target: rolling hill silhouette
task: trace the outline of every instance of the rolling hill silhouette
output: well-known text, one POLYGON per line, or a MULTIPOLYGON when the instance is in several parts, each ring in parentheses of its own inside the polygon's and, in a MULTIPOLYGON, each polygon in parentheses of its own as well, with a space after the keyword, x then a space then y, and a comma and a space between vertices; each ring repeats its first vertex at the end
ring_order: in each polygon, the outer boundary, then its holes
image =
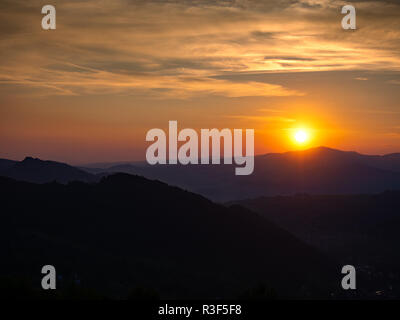
POLYGON ((321 194, 345 194, 378 193, 387 190, 400 190, 400 154, 393 154, 382 156, 363 155, 355 152, 348 152, 322 147, 312 149, 282 153, 275 153, 256 156, 254 174, 247 176, 235 176, 234 171, 234 165, 161 165, 150 166, 146 163, 103 164, 104 168, 84 167, 78 168, 54 161, 44 161, 28 157, 20 162, 2 159, 0 163, 0 176, 6 176, 22 181, 41 183, 56 181, 62 183, 74 181, 97 182, 101 177, 120 172, 142 176, 149 179, 162 181, 204 196, 214 201, 225 202, 264 196, 287 195, 293 195, 298 193, 321 194))
POLYGON ((0 160, 0 176, 6 176, 18 180, 39 183, 43 183, 55 181, 62 183, 66 183, 72 181, 86 181, 84 182, 96 181, 95 176, 82 170, 63 163, 52 161, 45 161, 27 156, 22 162, 3 159, 0 160))
POLYGON ((0 159, 0 172, 4 171, 2 170, 6 170, 8 169, 17 163, 17 161, 10 160, 6 159, 0 159))
POLYGON ((125 174, 116 174, 104 178, 98 183, 75 182, 64 185, 56 183, 42 184, 19 182, 9 178, 0 178, 0 191, 2 198, 0 245, 2 254, 1 275, 30 278, 36 285, 40 287, 41 267, 46 264, 55 265, 61 284, 69 279, 111 297, 125 297, 133 288, 142 287, 157 291, 163 298, 236 297, 247 289, 262 283, 277 291, 281 297, 326 297, 337 288, 337 283, 332 281, 338 274, 339 266, 293 236, 260 216, 240 206, 227 207, 216 204, 200 196, 163 183, 125 174))
POLYGON ((234 165, 159 165, 151 166, 144 163, 126 164, 102 168, 90 168, 85 170, 95 173, 122 172, 141 175, 151 179, 157 179, 189 190, 207 197, 215 201, 223 202, 269 195, 289 195, 299 193, 326 194, 344 194, 375 193, 393 189, 400 189, 400 154, 393 154, 382 156, 376 156, 362 155, 358 153, 341 151, 324 147, 320 147, 302 151, 268 154, 255 157, 255 163, 254 174, 247 176, 234 176, 234 165))

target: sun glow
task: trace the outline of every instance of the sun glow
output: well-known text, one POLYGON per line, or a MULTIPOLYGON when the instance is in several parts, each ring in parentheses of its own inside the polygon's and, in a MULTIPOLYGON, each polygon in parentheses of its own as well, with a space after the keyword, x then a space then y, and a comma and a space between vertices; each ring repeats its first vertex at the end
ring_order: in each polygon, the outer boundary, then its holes
POLYGON ((310 138, 308 131, 304 129, 298 129, 294 131, 294 133, 293 137, 296 143, 302 145, 308 142, 310 138))

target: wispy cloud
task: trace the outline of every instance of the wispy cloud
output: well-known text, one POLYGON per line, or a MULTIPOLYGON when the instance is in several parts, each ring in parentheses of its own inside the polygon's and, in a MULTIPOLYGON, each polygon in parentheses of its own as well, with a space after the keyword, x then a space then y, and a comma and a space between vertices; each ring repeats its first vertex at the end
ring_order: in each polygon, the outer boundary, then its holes
POLYGON ((209 94, 231 97, 248 96, 276 96, 299 95, 301 92, 273 84, 253 82, 233 83, 212 78, 227 73, 270 72, 284 72, 361 69, 372 70, 400 70, 399 51, 400 23, 398 17, 400 6, 396 1, 353 1, 359 11, 359 29, 355 32, 346 32, 340 28, 341 13, 338 9, 344 2, 333 0, 284 1, 273 0, 267 1, 245 0, 202 1, 120 0, 111 1, 99 0, 52 1, 58 10, 57 31, 43 31, 40 27, 42 1, 3 0, 0 5, 0 31, 2 38, 0 45, 0 85, 12 85, 36 91, 40 94, 60 94, 73 95, 102 93, 131 94, 138 92, 158 97, 186 97, 209 94))
POLYGON ((226 117, 230 118, 239 119, 241 119, 240 120, 266 122, 281 122, 286 123, 295 122, 296 120, 291 118, 275 116, 257 116, 239 115, 231 115, 226 117))
POLYGON ((281 113, 284 111, 282 110, 277 109, 265 108, 261 108, 256 110, 260 112, 275 113, 281 113))

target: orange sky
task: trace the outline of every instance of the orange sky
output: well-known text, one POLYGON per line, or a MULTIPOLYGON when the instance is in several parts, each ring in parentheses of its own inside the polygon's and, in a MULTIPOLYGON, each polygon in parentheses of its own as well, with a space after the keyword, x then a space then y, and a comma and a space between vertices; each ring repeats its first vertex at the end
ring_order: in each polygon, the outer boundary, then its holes
POLYGON ((290 137, 292 128, 307 127, 311 134, 310 146, 324 145, 335 148, 378 154, 400 152, 400 18, 400 5, 393 1, 338 1, 334 0, 280 1, 231 0, 219 1, 137 1, 131 0, 101 1, 51 1, 57 10, 57 30, 41 31, 41 1, 3 0, 0 5, 0 139, 0 157, 18 159, 28 155, 74 163, 145 159, 145 133, 152 128, 167 128, 169 120, 177 120, 180 128, 255 128, 256 153, 280 152, 298 148, 290 137), (357 31, 341 30, 341 5, 352 2, 357 10, 357 31))

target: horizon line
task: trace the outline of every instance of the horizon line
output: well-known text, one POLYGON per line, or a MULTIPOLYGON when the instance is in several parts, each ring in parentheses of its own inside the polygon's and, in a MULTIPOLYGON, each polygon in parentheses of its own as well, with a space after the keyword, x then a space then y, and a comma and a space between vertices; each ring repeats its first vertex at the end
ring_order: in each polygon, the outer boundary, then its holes
MULTIPOLYGON (((108 161, 86 162, 71 162, 62 160, 42 159, 44 158, 28 155, 27 155, 22 159, 4 158, 0 158, 0 160, 8 160, 13 161, 20 162, 28 158, 38 159, 44 161, 50 161, 64 163, 73 166, 93 166, 97 164, 99 165, 104 164, 117 164, 124 165, 122 164, 141 163, 147 163, 146 159, 138 160, 122 160, 108 161)), ((373 154, 361 153, 357 151, 353 150, 346 150, 338 149, 321 145, 321 146, 299 149, 290 150, 282 152, 273 152, 258 154, 254 155, 254 157, 259 157, 271 155, 285 154, 289 153, 298 152, 304 152, 312 150, 320 149, 324 149, 342 152, 349 153, 355 153, 360 155, 369 156, 383 157, 393 155, 400 154, 400 152, 395 152, 384 154, 373 154)), ((224 157, 220 157, 220 161, 224 159, 224 157)), ((213 159, 211 156, 209 159, 213 159)), ((201 158, 198 159, 201 160, 201 158)))

